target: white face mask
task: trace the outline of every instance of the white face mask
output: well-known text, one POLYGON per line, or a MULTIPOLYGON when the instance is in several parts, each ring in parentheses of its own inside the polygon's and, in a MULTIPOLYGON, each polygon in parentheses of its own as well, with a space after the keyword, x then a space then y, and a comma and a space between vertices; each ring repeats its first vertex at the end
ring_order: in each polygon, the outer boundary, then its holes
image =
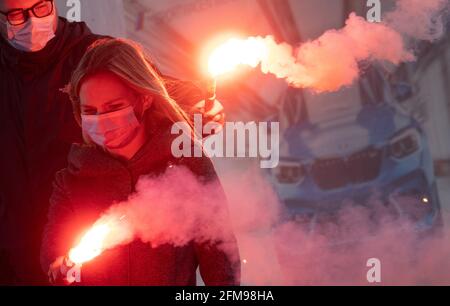
POLYGON ((129 106, 127 108, 114 112, 98 115, 81 115, 82 121, 82 129, 94 143, 104 148, 112 150, 121 148, 132 141, 137 134, 140 124, 135 114, 133 107, 129 106))
POLYGON ((42 50, 46 46, 49 41, 55 37, 54 25, 57 20, 53 12, 53 14, 43 18, 30 17, 24 24, 15 26, 10 24, 9 22, 6 22, 8 39, 9 43, 18 50, 30 52, 34 52, 42 50))

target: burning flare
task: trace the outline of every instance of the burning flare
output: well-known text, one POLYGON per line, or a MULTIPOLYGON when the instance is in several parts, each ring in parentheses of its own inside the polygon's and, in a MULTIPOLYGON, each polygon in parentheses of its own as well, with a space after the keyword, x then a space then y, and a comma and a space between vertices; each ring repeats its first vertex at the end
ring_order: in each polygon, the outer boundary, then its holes
POLYGON ((68 258, 73 264, 79 265, 94 259, 106 250, 116 245, 118 240, 122 236, 127 232, 127 223, 122 221, 125 219, 125 214, 117 220, 113 215, 108 218, 102 218, 91 227, 82 238, 78 245, 70 250, 68 258))
POLYGON ((267 58, 268 54, 268 50, 267 45, 264 40, 256 37, 243 39, 232 38, 217 48, 211 55, 209 59, 208 68, 209 72, 213 77, 217 77, 221 75, 232 71, 240 65, 247 65, 254 68, 267 58))
POLYGON ((80 243, 75 248, 71 249, 69 253, 69 257, 70 261, 76 264, 80 264, 84 263, 93 259, 102 253, 104 248, 103 245, 107 235, 111 232, 111 228, 106 224, 93 226, 83 237, 80 243))

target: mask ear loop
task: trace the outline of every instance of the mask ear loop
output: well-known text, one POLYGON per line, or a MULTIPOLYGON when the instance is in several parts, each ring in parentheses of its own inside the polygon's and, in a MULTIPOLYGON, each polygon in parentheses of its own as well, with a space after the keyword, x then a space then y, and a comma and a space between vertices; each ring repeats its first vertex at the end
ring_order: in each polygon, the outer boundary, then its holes
POLYGON ((14 33, 12 31, 12 27, 14 27, 14 26, 10 24, 8 20, 4 21, 0 20, 0 23, 4 25, 5 26, 5 30, 4 34, 6 34, 6 39, 10 40, 14 38, 14 33))

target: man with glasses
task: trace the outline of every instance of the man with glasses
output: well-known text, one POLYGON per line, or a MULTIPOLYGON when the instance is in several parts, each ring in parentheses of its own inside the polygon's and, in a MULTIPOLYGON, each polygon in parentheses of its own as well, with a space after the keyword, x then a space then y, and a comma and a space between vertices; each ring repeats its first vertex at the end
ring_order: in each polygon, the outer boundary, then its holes
POLYGON ((0 12, 4 17, 2 21, 6 28, 6 35, 10 44, 19 50, 31 52, 39 51, 45 47, 48 41, 55 37, 55 33, 57 29, 57 16, 55 13, 54 5, 53 1, 39 1, 29 8, 25 9, 21 8, 14 8, 5 12, 0 12))
POLYGON ((48 199, 52 189, 51 183, 55 172, 64 167, 70 144, 81 140, 79 129, 73 118, 71 105, 66 94, 59 90, 65 86, 87 47, 99 37, 92 34, 84 23, 70 23, 63 18, 58 18, 54 0, 0 0, 0 137, 1 141, 0 154, 0 283, 10 285, 34 285, 45 284, 45 276, 40 269, 39 260, 39 252, 42 228, 45 221, 48 204, 48 199))
MULTIPOLYGON (((91 33, 85 23, 71 23, 57 15, 57 9, 53 0, 0 0, 0 207, 0 284, 13 285, 45 285, 47 280, 39 265, 39 249, 55 172, 65 167, 68 152, 72 143, 82 142, 80 127, 75 122, 68 96, 60 90, 68 83, 72 73, 89 45, 101 37, 91 33)), ((216 103, 216 108, 207 114, 218 121, 223 121, 223 109, 220 103, 216 103)))

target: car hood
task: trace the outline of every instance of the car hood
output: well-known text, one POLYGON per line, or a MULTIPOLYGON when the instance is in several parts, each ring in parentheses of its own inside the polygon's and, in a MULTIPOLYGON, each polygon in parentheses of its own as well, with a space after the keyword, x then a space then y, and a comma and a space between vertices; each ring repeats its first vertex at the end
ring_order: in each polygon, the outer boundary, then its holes
POLYGON ((412 124, 414 120, 396 108, 389 105, 385 104, 376 106, 365 106, 356 114, 341 116, 322 122, 297 124, 288 128, 283 135, 281 150, 281 156, 304 159, 339 157, 348 155, 371 146, 381 146, 389 141, 394 134, 412 124))

